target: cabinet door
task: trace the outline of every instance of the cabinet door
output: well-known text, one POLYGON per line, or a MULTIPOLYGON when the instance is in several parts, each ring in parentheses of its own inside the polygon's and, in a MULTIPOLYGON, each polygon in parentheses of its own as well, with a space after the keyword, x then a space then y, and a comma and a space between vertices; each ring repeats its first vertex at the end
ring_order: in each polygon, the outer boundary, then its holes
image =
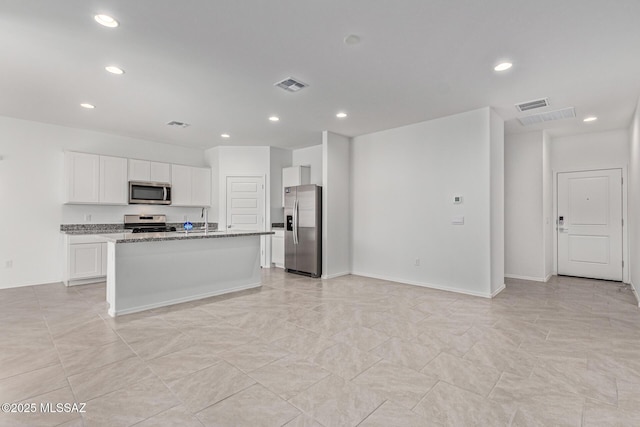
POLYGON ((107 243, 101 243, 101 275, 106 277, 107 273, 107 243))
POLYGON ((276 234, 272 236, 272 263, 279 267, 284 267, 284 231, 276 230, 276 234))
POLYGON ((150 181, 154 182, 165 183, 171 183, 171 165, 166 163, 150 162, 150 181))
POLYGON ((142 160, 132 159, 128 159, 128 167, 129 171, 128 176, 129 181, 149 181, 151 173, 151 162, 142 160))
POLYGON ((179 206, 187 206, 191 205, 191 167, 180 165, 171 165, 172 200, 172 205, 179 206))
POLYGON ((69 279, 77 279, 97 277, 102 276, 102 247, 103 243, 89 243, 85 244, 73 244, 69 246, 69 279))
POLYGON ((292 186, 305 185, 310 183, 310 166, 292 166, 294 167, 282 168, 282 205, 284 208, 284 188, 292 186))
POLYGON ((126 205, 128 201, 127 192, 128 194, 127 167, 127 159, 114 157, 100 156, 100 204, 126 205))
POLYGON ((65 176, 67 188, 67 194, 66 203, 99 203, 100 193, 100 159, 98 155, 94 155, 82 153, 67 152, 65 155, 65 176))
POLYGON ((210 206, 211 202, 211 170, 207 168, 192 168, 192 174, 191 205, 202 207, 210 206))

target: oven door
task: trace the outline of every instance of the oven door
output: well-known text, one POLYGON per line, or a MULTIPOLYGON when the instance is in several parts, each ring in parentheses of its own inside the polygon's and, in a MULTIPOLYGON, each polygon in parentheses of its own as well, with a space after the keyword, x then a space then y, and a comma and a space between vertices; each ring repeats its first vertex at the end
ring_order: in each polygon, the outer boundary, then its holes
POLYGON ((129 186, 129 204, 146 204, 171 205, 171 188, 170 184, 149 182, 130 181, 129 186))

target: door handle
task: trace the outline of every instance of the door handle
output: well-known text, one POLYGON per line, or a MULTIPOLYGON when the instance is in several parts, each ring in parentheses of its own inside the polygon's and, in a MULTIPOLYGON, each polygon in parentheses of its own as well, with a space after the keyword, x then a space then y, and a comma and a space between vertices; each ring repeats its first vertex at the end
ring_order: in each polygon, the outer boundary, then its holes
POLYGON ((299 243, 298 238, 298 200, 296 199, 294 203, 293 220, 293 234, 294 244, 298 244, 299 243))
POLYGON ((569 228, 561 227, 560 228, 559 226, 558 231, 563 232, 569 231, 569 228))

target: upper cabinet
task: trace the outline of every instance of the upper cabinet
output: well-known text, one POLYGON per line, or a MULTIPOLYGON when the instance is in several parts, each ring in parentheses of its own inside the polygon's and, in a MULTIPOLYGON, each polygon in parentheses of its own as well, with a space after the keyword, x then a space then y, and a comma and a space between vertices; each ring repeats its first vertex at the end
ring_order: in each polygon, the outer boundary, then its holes
POLYGON ((99 203, 100 189, 100 156, 96 155, 81 153, 65 152, 65 180, 67 185, 66 198, 66 203, 99 203))
POLYGON ((65 170, 67 189, 65 203, 90 204, 104 204, 127 205, 127 159, 113 157, 71 152, 65 152, 65 170))
POLYGON ((200 168, 181 165, 171 165, 172 185, 172 206, 183 206, 206 207, 211 205, 211 170, 207 168, 200 168))
POLYGON ((283 186, 282 195, 282 206, 284 206, 284 188, 292 186, 305 185, 310 183, 310 166, 293 166, 293 167, 282 168, 282 182, 283 186))
POLYGON ((165 183, 171 183, 171 165, 166 163, 153 162, 149 161, 133 159, 128 159, 128 165, 129 173, 128 171, 129 181, 143 181, 165 183))
POLYGON ((143 181, 165 183, 172 183, 172 206, 206 207, 211 205, 211 169, 106 156, 73 152, 65 152, 65 182, 67 187, 65 203, 70 204, 87 204, 128 205, 128 181, 143 181))
POLYGON ((127 159, 114 157, 100 156, 100 197, 99 202, 103 204, 124 205, 128 204, 127 167, 127 159))

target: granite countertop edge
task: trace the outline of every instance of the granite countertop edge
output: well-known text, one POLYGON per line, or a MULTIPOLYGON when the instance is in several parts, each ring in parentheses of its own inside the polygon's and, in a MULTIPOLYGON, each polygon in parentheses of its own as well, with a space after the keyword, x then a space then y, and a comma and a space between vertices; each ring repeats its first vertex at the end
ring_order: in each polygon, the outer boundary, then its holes
POLYGON ((152 242, 158 242, 180 240, 207 239, 216 238, 228 238, 252 236, 271 235, 276 233, 271 231, 257 232, 237 232, 211 231, 208 233, 199 233, 187 234, 174 232, 168 233, 141 233, 133 234, 127 233, 126 236, 122 234, 115 236, 112 234, 104 234, 100 237, 104 237, 108 241, 116 243, 129 243, 152 242), (159 234, 164 234, 161 236, 157 235, 159 234))

